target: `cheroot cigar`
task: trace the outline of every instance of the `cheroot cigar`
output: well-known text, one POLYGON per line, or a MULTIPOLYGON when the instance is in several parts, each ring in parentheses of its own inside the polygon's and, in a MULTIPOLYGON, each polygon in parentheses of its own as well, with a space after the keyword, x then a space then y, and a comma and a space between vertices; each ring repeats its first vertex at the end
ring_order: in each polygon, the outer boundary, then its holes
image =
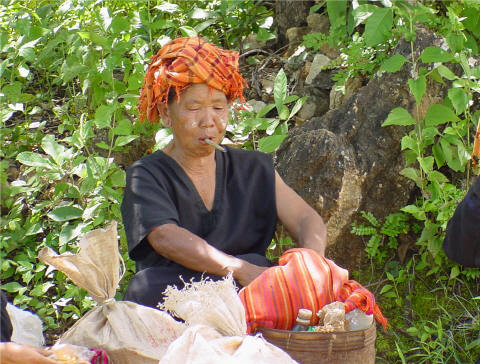
POLYGON ((207 138, 206 140, 205 138, 205 142, 210 145, 222 152, 226 152, 225 148, 217 144, 210 139, 207 138))

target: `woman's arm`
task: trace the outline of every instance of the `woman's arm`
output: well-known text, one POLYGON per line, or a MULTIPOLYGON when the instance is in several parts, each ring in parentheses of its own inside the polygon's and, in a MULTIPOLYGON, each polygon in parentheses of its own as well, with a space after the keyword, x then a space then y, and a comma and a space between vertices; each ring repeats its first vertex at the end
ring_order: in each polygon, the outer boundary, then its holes
POLYGON ((314 250, 324 256, 327 243, 326 227, 320 215, 311 207, 291 188, 285 183, 277 172, 275 172, 275 186, 277 213, 280 220, 300 246, 314 250))
POLYGON ((223 252, 208 244, 208 242, 187 230, 174 224, 165 224, 156 228, 149 234, 147 238, 150 244, 156 252, 164 257, 190 269, 202 272, 224 276, 231 272, 236 280, 243 286, 248 284, 267 268, 257 266, 223 252))
POLYGON ((54 364, 58 361, 47 358, 49 354, 48 350, 44 349, 45 348, 34 347, 26 345, 22 345, 11 342, 5 343, 0 343, 0 364, 27 364, 25 363, 34 364, 54 364))

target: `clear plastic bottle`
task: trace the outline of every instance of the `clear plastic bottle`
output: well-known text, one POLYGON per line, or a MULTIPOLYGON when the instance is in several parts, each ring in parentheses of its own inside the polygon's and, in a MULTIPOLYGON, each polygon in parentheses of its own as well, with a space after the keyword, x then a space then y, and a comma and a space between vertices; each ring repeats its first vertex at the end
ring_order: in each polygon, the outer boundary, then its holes
POLYGON ((309 326, 310 326, 310 322, 312 315, 312 311, 307 309, 300 309, 298 312, 297 316, 296 323, 292 329, 292 331, 307 331, 309 326))
POLYGON ((373 321, 373 315, 367 315, 361 310, 357 308, 350 312, 345 315, 345 318, 348 324, 348 327, 350 331, 359 330, 363 330, 368 328, 372 325, 373 321))

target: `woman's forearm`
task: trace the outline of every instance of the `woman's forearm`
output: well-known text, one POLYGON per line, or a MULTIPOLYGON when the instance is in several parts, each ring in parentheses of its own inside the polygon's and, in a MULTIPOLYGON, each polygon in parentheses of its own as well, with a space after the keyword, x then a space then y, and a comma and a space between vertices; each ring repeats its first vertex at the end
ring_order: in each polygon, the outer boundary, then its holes
POLYGON ((327 234, 326 227, 321 217, 317 213, 313 211, 311 214, 307 214, 301 219, 298 227, 296 233, 296 239, 301 247, 311 249, 322 255, 325 255, 325 251, 327 244, 327 234))
POLYGON ((222 276, 226 275, 231 271, 235 277, 237 271, 241 269, 244 261, 221 251, 210 245, 208 242, 185 229, 173 224, 167 224, 154 229, 148 236, 148 240, 152 247, 158 254, 187 268, 198 271, 222 276))

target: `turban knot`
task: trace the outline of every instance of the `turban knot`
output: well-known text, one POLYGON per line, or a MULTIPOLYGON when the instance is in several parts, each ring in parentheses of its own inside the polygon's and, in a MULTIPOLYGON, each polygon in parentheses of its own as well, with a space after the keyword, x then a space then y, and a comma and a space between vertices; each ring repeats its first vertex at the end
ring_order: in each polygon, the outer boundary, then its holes
POLYGON ((157 104, 161 107, 165 107, 168 101, 169 90, 173 87, 178 97, 183 90, 193 83, 205 83, 210 87, 222 91, 230 102, 238 98, 244 102, 243 93, 243 87, 248 85, 238 70, 238 52, 221 49, 211 43, 206 42, 197 37, 176 38, 162 47, 157 54, 151 57, 151 62, 147 70, 141 90, 138 108, 141 122, 146 118, 151 122, 157 122, 159 118, 157 104))

